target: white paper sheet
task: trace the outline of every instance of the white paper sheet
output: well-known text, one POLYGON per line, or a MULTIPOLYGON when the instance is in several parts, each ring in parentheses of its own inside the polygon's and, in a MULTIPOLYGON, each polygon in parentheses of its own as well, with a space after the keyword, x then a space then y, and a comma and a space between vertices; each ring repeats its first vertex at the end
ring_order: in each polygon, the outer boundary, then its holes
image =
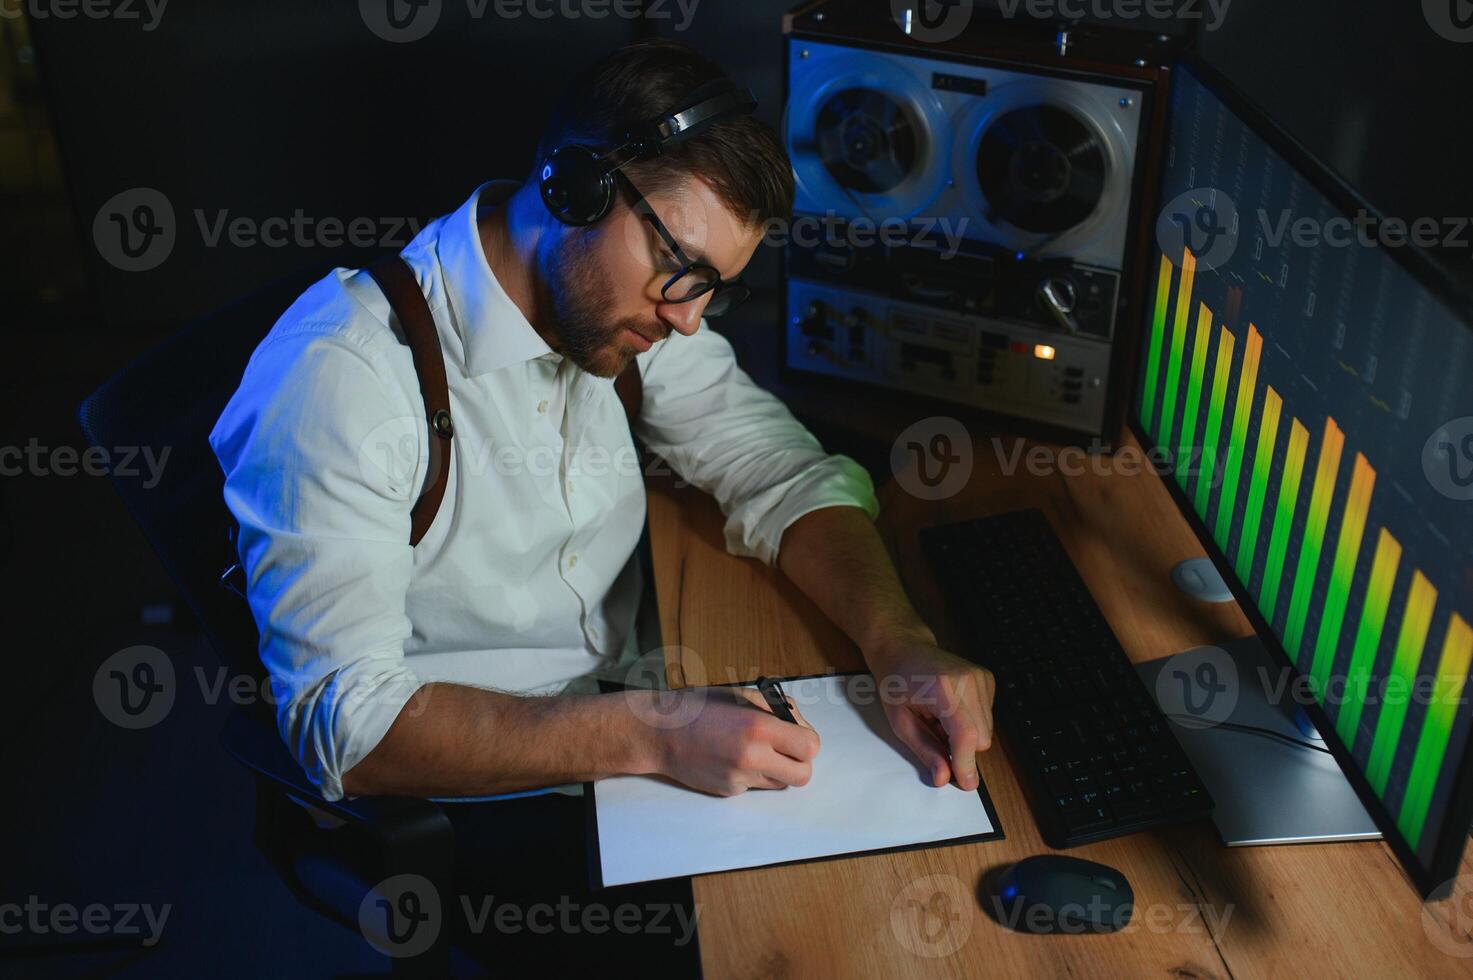
POLYGON ((614 885, 950 840, 996 832, 979 792, 929 785, 925 773, 891 731, 873 680, 861 675, 834 675, 782 682, 784 691, 822 738, 809 785, 774 791, 752 790, 732 798, 709 796, 661 779, 646 777, 619 777, 602 780, 594 786, 603 884, 614 885))

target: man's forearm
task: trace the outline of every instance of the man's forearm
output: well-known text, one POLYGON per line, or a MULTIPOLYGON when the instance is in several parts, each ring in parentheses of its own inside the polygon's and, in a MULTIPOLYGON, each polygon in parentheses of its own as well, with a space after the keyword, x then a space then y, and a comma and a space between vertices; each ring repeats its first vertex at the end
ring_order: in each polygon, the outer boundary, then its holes
POLYGON ((501 794, 614 776, 656 771, 654 729, 637 717, 632 706, 648 692, 581 696, 526 698, 452 684, 428 684, 414 694, 379 744, 342 778, 346 794, 355 795, 453 796, 501 794))
POLYGON ((787 528, 780 543, 778 565, 785 575, 858 645, 874 669, 876 665, 871 658, 895 640, 935 643, 934 633, 918 615, 905 592, 885 544, 867 514, 858 507, 838 506, 810 512, 787 528))

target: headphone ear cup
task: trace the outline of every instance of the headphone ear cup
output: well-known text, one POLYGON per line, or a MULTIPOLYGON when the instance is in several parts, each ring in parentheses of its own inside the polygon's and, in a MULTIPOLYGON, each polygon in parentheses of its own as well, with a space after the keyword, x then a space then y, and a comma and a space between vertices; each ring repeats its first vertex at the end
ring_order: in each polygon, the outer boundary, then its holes
POLYGON ((608 170, 603 159, 589 147, 570 145, 558 149, 547 159, 541 172, 540 188, 543 201, 551 214, 564 223, 576 226, 590 225, 604 218, 612 208, 615 188, 613 176, 608 170))

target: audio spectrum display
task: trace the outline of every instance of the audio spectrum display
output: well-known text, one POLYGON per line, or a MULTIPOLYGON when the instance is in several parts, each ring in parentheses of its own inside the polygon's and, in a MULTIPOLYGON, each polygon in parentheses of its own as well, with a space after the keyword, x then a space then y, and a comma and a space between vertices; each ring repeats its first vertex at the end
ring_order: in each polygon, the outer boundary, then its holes
POLYGON ((1392 239, 1345 233, 1350 220, 1189 70, 1174 79, 1152 305, 1143 341, 1136 421, 1148 440, 1174 457, 1174 480, 1296 667, 1306 677, 1338 737, 1423 867, 1430 863, 1470 729, 1468 672, 1473 650, 1473 342, 1465 319, 1426 288, 1390 253, 1392 239))

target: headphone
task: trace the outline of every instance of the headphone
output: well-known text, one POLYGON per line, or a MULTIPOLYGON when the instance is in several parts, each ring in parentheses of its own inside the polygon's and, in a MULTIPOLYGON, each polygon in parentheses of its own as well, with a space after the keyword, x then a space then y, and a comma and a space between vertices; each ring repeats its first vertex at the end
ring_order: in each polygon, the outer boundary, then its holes
POLYGON ((629 164, 658 157, 667 145, 674 145, 694 136, 723 119, 752 113, 758 103, 750 91, 725 78, 698 87, 685 101, 685 107, 628 130, 620 138, 618 147, 604 154, 586 145, 570 144, 559 147, 547 158, 540 172, 540 189, 543 203, 557 220, 572 226, 589 226, 605 218, 612 209, 616 194, 615 175, 629 164))

